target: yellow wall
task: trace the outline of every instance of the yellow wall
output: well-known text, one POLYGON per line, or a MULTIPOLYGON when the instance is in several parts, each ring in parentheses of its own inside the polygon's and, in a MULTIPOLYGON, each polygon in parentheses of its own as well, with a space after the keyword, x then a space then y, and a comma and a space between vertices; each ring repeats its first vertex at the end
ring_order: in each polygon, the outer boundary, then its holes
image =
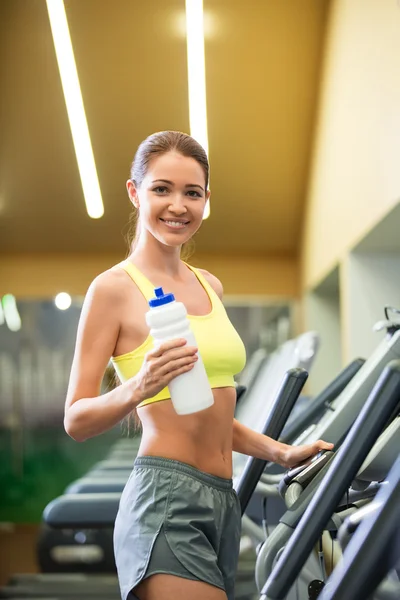
POLYGON ((206 269, 222 280, 225 295, 258 295, 288 298, 297 298, 299 291, 298 261, 292 258, 276 257, 246 257, 199 254, 193 256, 190 262, 194 265, 206 269))
POLYGON ((327 41, 318 120, 304 225, 302 247, 302 288, 310 288, 326 275, 342 256, 398 202, 400 197, 400 177, 399 173, 400 139, 400 5, 394 0, 335 0, 332 6, 327 41))
MULTIPOLYGON (((123 257, 111 254, 101 255, 71 255, 18 255, 3 257, 0 262, 0 295, 12 292, 17 298, 30 297, 51 297, 61 291, 66 291, 75 296, 83 296, 95 276, 120 261, 123 257)), ((270 257, 234 257, 195 254, 190 261, 194 265, 208 270, 220 278, 224 285, 225 295, 259 295, 277 298, 295 298, 298 294, 298 265, 296 259, 270 257)))

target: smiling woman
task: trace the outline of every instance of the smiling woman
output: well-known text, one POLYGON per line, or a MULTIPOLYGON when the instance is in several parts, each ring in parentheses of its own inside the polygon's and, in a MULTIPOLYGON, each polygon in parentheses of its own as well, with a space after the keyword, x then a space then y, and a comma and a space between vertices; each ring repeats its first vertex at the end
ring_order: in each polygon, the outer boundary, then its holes
MULTIPOLYGON (((137 247, 139 241, 142 223, 147 213, 141 205, 147 199, 153 208, 163 209, 165 214, 158 217, 159 221, 163 222, 168 230, 176 232, 185 232, 190 239, 200 226, 203 218, 205 203, 209 198, 210 194, 208 190, 209 168, 207 156, 203 148, 191 137, 179 132, 167 131, 154 134, 148 137, 139 147, 132 164, 130 178, 127 183, 129 197, 135 209, 140 212, 140 219, 137 212, 133 214, 133 221, 135 225, 130 241, 130 251, 137 247), (175 205, 173 217, 166 219, 165 207, 167 201, 171 203, 171 198, 175 205), (198 201, 194 209, 194 201, 187 208, 184 201, 179 208, 179 197, 198 201), (139 201, 138 189, 146 192, 146 198, 142 195, 139 201), (186 166, 188 170, 187 174, 182 171, 182 166, 186 166), (193 227, 193 220, 195 216, 196 228, 193 227), (149 162, 152 161, 152 167, 149 171, 149 162)), ((183 247, 188 239, 182 242, 183 247)))
POLYGON ((240 507, 232 480, 232 450, 285 465, 294 464, 330 446, 320 441, 311 446, 292 448, 248 429, 234 419, 236 397, 234 376, 244 368, 246 356, 244 344, 229 319, 222 302, 222 286, 218 279, 206 271, 190 266, 182 260, 181 250, 201 226, 208 197, 208 161, 204 149, 191 137, 182 133, 168 131, 151 135, 138 148, 126 186, 129 198, 138 214, 138 229, 128 258, 96 278, 89 288, 82 311, 66 403, 65 428, 74 439, 82 441, 108 430, 135 410, 142 424, 143 434, 132 474, 122 494, 114 531, 114 547, 122 600, 174 600, 179 596, 193 600, 233 600, 235 575, 240 543, 240 507), (184 339, 174 339, 155 347, 145 317, 156 287, 161 287, 184 305, 198 347, 189 346, 184 339), (168 385, 176 377, 192 370, 200 353, 215 402, 207 408, 191 414, 179 415, 174 410, 168 385), (110 357, 122 383, 114 390, 99 396, 99 386, 110 357))

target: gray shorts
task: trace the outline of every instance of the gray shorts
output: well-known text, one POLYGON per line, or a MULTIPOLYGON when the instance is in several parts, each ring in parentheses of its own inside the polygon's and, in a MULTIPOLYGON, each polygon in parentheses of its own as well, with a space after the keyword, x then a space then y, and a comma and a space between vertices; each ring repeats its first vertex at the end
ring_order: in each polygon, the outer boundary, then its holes
POLYGON ((169 574, 188 579, 205 582, 225 590, 229 600, 234 600, 234 584, 239 552, 241 520, 240 502, 230 480, 205 473, 185 463, 158 457, 138 457, 135 461, 133 470, 122 494, 114 531, 114 549, 122 600, 134 598, 130 593, 143 579, 159 573, 169 574))

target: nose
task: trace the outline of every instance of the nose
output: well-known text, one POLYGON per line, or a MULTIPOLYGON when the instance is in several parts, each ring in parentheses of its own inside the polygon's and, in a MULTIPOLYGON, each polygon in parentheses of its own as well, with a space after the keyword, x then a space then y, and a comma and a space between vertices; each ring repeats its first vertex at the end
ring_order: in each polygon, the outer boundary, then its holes
POLYGON ((186 213, 187 209, 184 198, 182 198, 180 194, 173 194, 170 198, 169 211, 174 214, 178 216, 178 215, 182 215, 186 213))

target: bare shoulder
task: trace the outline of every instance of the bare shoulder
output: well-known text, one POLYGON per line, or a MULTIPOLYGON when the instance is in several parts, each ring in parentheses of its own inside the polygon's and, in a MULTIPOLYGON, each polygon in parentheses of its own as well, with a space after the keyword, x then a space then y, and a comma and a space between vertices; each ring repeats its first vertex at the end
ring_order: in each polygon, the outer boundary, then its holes
POLYGON ((95 308, 103 314, 104 319, 113 314, 119 314, 126 300, 130 281, 123 269, 117 267, 113 267, 96 276, 90 284, 85 297, 84 306, 84 310, 88 310, 92 311, 95 308))
POLYGON ((88 290, 87 295, 93 297, 100 298, 106 301, 115 302, 123 299, 124 295, 123 291, 127 283, 127 279, 122 269, 116 267, 112 267, 98 275, 91 283, 88 290))
POLYGON ((220 299, 222 299, 223 295, 223 286, 220 280, 215 276, 206 270, 202 269, 199 268, 198 270, 204 277, 214 290, 216 292, 220 299))

